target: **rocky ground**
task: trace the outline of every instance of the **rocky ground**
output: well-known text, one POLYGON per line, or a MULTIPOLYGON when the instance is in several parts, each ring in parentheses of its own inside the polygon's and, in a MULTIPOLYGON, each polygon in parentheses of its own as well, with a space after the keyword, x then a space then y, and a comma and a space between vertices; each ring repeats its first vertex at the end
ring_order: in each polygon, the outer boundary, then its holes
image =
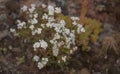
POLYGON ((61 74, 61 73, 68 74, 101 74, 120 74, 120 11, 119 9, 120 5, 120 1, 118 0, 89 0, 88 10, 86 16, 90 18, 96 19, 100 21, 101 21, 103 30, 102 31, 97 42, 91 45, 91 49, 89 52, 85 52, 80 50, 78 51, 73 55, 72 54, 73 59, 70 61, 69 68, 65 70, 62 70, 58 68, 52 67, 46 68, 42 70, 41 71, 37 69, 31 59, 33 55, 31 50, 28 49, 31 47, 27 47, 30 45, 24 45, 25 41, 24 40, 17 37, 13 37, 9 31, 10 27, 16 28, 15 20, 19 17, 20 9, 19 11, 21 5, 25 4, 29 6, 31 3, 35 3, 39 6, 42 2, 48 4, 56 5, 57 6, 61 6, 63 11, 61 12, 65 15, 69 15, 69 16, 73 15, 76 16, 80 16, 81 2, 82 4, 83 0, 50 0, 52 1, 46 0, 0 0, 0 74, 58 74, 56 73, 61 74), (107 46, 108 49, 106 50, 102 50, 101 47, 102 46, 107 46), (100 56, 97 54, 101 54, 100 56))

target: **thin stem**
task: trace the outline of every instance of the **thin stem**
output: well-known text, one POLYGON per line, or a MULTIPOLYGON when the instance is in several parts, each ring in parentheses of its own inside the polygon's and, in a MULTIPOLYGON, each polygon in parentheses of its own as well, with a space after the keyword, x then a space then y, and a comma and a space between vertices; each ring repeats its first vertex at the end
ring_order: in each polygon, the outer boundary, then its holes
POLYGON ((82 24, 85 25, 85 16, 87 12, 88 4, 88 0, 84 0, 82 4, 82 7, 80 15, 81 13, 80 18, 82 24))

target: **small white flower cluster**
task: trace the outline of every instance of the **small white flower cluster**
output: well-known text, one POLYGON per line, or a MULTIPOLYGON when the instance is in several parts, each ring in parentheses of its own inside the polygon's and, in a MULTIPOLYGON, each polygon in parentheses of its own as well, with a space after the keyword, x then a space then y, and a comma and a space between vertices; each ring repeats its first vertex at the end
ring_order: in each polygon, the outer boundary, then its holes
POLYGON ((48 6, 44 4, 40 5, 43 7, 41 8, 46 8, 48 6))
POLYGON ((16 29, 12 28, 10 28, 10 32, 15 36, 18 36, 18 32, 17 34, 16 29))
POLYGON ((26 22, 23 21, 22 23, 20 20, 17 20, 18 25, 17 23, 18 30, 19 29, 26 28, 26 22))
POLYGON ((48 58, 42 58, 41 62, 40 63, 39 61, 37 66, 40 70, 41 69, 45 66, 46 66, 46 65, 48 62, 48 58))
POLYGON ((12 33, 16 33, 16 29, 12 28, 10 28, 10 32, 12 33))
POLYGON ((65 62, 66 62, 67 56, 62 56, 62 60, 65 62))
POLYGON ((35 11, 36 7, 36 5, 35 4, 31 4, 31 7, 29 8, 29 12, 32 13, 35 11))
POLYGON ((84 27, 80 24, 78 24, 77 34, 78 33, 85 32, 85 31, 84 27))
MULTIPOLYGON (((34 30, 32 30, 32 35, 39 34, 41 34, 42 28, 38 28, 34 30)), ((32 25, 28 28, 34 29, 34 26, 32 25)))
POLYGON ((85 29, 82 24, 77 23, 78 20, 79 22, 79 18, 77 17, 71 17, 71 20, 74 22, 71 24, 76 25, 77 25, 78 29, 77 28, 77 33, 85 32, 85 29))
POLYGON ((33 57, 33 61, 37 62, 37 66, 40 70, 41 69, 45 66, 46 66, 47 62, 48 62, 48 58, 42 58, 40 62, 39 59, 40 61, 40 57, 36 55, 33 57))
POLYGON ((56 13, 61 13, 61 8, 60 7, 56 7, 55 10, 56 13))
POLYGON ((59 59, 58 61, 59 65, 61 61, 66 62, 67 60, 67 56, 62 56, 60 61, 59 59))
POLYGON ((39 42, 35 42, 33 45, 34 51, 36 51, 36 49, 40 48, 40 47, 44 49, 46 49, 48 46, 47 42, 43 40, 39 40, 39 42))
MULTIPOLYGON (((26 28, 27 27, 31 32, 32 36, 35 36, 36 34, 40 35, 44 33, 44 30, 49 28, 49 29, 54 30, 55 34, 54 32, 54 36, 53 38, 49 40, 45 40, 41 39, 37 42, 34 43, 33 46, 35 52, 40 49, 40 48, 45 50, 47 52, 48 50, 46 49, 50 49, 51 49, 52 53, 52 55, 56 57, 58 56, 60 51, 61 51, 61 47, 66 48, 64 49, 69 50, 69 54, 73 54, 73 52, 77 50, 76 41, 75 43, 75 38, 76 30, 78 34, 82 32, 86 32, 85 31, 84 27, 80 24, 78 23, 79 19, 78 17, 71 17, 72 22, 73 26, 77 26, 77 30, 67 28, 66 25, 66 23, 63 17, 63 19, 56 20, 56 17, 53 15, 61 13, 61 8, 59 7, 53 7, 52 5, 48 5, 48 6, 44 4, 42 4, 42 7, 43 9, 46 8, 48 9, 48 13, 43 13, 43 14, 40 18, 39 15, 36 11, 36 7, 35 4, 31 4, 31 7, 29 8, 26 6, 24 6, 20 9, 24 12, 28 11, 29 15, 28 13, 29 18, 28 16, 28 21, 26 22, 22 22, 19 20, 16 22, 18 23, 17 26, 18 29, 26 28), (39 24, 38 17, 42 20, 46 21, 44 24, 43 22, 39 24), (50 42, 51 45, 52 44, 53 45, 49 47, 51 48, 48 48, 49 44, 49 43, 48 43, 46 42, 50 42), (37 26, 39 27, 36 27, 37 26), (72 48, 74 49, 71 49, 72 48)), ((36 55, 33 57, 33 61, 34 61, 38 63, 37 66, 40 70, 41 69, 47 64, 48 60, 47 56, 46 58, 40 57, 36 55)), ((64 54, 64 57, 63 54, 60 60, 59 58, 59 64, 61 59, 63 62, 67 62, 66 61, 68 57, 68 56, 64 54)), ((11 32, 13 32, 15 31, 11 29, 11 32)))
POLYGON ((59 7, 54 8, 52 5, 48 5, 48 15, 54 15, 54 13, 61 13, 61 8, 59 7))
POLYGON ((33 35, 37 34, 41 34, 42 28, 39 28, 35 29, 35 26, 38 22, 37 17, 38 19, 38 14, 35 10, 36 8, 35 4, 31 4, 31 7, 29 9, 28 7, 24 5, 21 9, 24 13, 25 11, 29 10, 29 20, 27 21, 30 25, 29 24, 29 29, 32 30, 31 34, 33 35))
POLYGON ((36 55, 33 57, 33 61, 34 61, 38 62, 40 58, 40 57, 36 55))
POLYGON ((70 50, 70 54, 72 54, 79 48, 76 46, 74 47, 70 50))
POLYGON ((20 9, 24 12, 27 11, 28 7, 25 5, 20 9))

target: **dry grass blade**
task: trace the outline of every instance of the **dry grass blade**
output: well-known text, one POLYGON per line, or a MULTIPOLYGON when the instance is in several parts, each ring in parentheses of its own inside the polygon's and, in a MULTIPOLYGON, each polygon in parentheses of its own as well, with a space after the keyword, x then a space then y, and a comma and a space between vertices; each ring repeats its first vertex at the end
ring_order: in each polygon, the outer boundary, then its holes
POLYGON ((109 49, 113 49, 118 56, 119 54, 119 48, 118 43, 114 37, 112 36, 108 36, 104 38, 102 44, 102 53, 105 53, 106 54, 108 50, 109 52, 109 49))

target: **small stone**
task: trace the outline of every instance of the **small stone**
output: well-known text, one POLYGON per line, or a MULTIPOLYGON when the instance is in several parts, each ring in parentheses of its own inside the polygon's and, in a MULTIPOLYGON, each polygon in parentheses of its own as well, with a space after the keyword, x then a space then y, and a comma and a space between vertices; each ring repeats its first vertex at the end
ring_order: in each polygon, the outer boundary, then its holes
POLYGON ((8 47, 10 50, 13 49, 13 48, 10 44, 8 47))
POLYGON ((0 21, 3 21, 7 19, 7 15, 5 14, 0 14, 0 21))
POLYGON ((118 58, 116 62, 120 67, 120 58, 119 59, 118 58))
POLYGON ((0 40, 5 37, 9 34, 8 30, 5 30, 1 32, 0 30, 0 40))
POLYGON ((105 5, 98 5, 96 8, 97 11, 104 11, 105 9, 105 5))
POLYGON ((90 74, 89 70, 86 68, 82 68, 84 69, 81 69, 79 74, 90 74))

